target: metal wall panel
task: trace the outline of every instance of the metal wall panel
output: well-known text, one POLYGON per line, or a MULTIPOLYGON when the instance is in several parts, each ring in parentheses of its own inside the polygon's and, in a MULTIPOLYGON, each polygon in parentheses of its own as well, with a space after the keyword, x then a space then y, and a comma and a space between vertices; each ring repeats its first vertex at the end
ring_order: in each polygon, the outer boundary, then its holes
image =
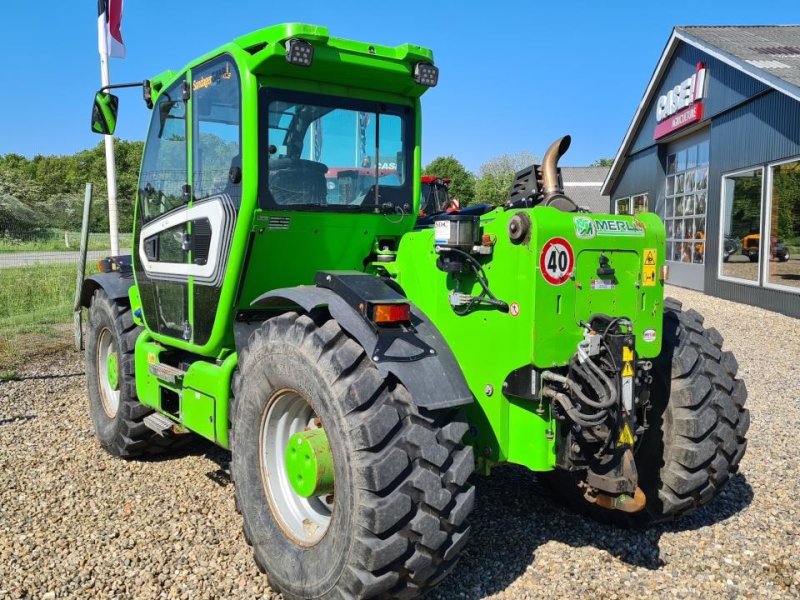
POLYGON ((663 162, 659 157, 657 146, 653 146, 627 158, 610 197, 610 212, 615 212, 614 199, 644 193, 648 193, 649 210, 654 211, 656 207, 663 208, 663 182, 664 178, 663 167, 663 162), (661 204, 657 204, 659 200, 658 192, 661 192, 660 200, 661 204))

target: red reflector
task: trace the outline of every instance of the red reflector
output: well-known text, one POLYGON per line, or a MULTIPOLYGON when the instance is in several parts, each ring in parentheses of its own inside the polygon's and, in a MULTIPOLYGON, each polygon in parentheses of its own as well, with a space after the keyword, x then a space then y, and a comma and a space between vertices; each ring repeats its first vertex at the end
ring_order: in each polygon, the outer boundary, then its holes
POLYGON ((372 320, 376 323, 392 323, 397 322, 410 321, 410 304, 378 304, 373 306, 372 320))

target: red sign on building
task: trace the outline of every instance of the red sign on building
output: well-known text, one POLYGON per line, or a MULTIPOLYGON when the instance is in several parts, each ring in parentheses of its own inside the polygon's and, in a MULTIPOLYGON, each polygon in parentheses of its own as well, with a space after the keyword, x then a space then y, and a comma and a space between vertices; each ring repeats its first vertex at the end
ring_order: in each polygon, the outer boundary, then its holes
POLYGON ((654 139, 658 140, 689 124, 701 121, 703 114, 703 102, 698 102, 685 108, 668 119, 657 124, 654 134, 654 139))
POLYGON ((703 104, 701 100, 705 97, 706 71, 704 63, 698 63, 696 72, 670 90, 658 99, 656 107, 656 117, 658 122, 654 132, 654 139, 658 140, 688 125, 702 120, 703 114, 703 104))

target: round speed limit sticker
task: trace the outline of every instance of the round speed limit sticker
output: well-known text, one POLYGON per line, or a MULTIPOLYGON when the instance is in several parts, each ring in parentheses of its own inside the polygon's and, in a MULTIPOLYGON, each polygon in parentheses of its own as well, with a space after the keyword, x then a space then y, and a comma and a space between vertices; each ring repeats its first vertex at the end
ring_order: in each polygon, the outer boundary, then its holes
POLYGON ((560 285, 566 282, 573 271, 574 267, 574 252, 569 242, 563 238, 555 237, 545 243, 541 253, 539 263, 542 274, 545 280, 552 285, 560 285))

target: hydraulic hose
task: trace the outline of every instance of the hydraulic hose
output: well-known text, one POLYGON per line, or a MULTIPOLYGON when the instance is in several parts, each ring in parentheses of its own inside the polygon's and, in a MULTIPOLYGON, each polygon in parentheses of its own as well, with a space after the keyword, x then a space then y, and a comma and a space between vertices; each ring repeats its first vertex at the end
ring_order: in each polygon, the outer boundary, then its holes
MULTIPOLYGON (((551 381, 555 381, 563 384, 569 387, 582 403, 592 408, 601 409, 609 408, 614 405, 615 401, 614 397, 610 395, 605 391, 599 394, 599 400, 594 400, 588 397, 583 391, 578 383, 567 377, 548 371, 542 372, 542 378, 551 381)), ((581 371, 577 371, 583 375, 586 375, 581 371)))
POLYGON ((592 389, 595 393, 597 398, 596 403, 606 403, 608 398, 614 398, 610 390, 589 370, 585 368, 578 362, 577 357, 574 356, 570 364, 570 376, 573 372, 578 374, 592 389))
POLYGON ((591 360, 587 360, 586 362, 592 370, 600 379, 608 389, 609 395, 615 402, 617 398, 617 388, 614 382, 608 378, 606 374, 591 360))
POLYGON ((553 399, 559 403, 573 422, 583 427, 591 428, 601 425, 607 416, 607 411, 602 411, 593 415, 589 415, 582 412, 574 406, 568 396, 551 388, 544 388, 542 392, 544 396, 553 399))

